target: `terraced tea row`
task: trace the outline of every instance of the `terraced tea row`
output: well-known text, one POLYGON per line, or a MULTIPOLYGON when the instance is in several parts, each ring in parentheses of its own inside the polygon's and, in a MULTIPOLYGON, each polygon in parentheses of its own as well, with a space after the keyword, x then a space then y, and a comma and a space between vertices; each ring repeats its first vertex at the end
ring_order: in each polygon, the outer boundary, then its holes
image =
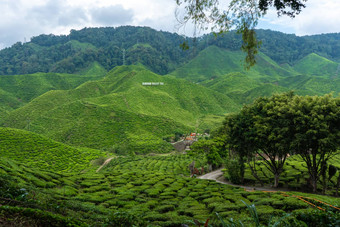
MULTIPOLYGON (((247 209, 243 201, 249 204, 255 203, 261 221, 266 224, 272 215, 281 216, 288 212, 294 212, 294 220, 298 223, 302 220, 298 219, 302 213, 314 212, 312 206, 296 197, 287 197, 279 193, 270 193, 257 191, 253 192, 248 192, 243 189, 217 183, 213 181, 202 180, 189 177, 188 165, 193 161, 189 155, 170 155, 166 156, 153 156, 119 157, 114 159, 98 173, 93 170, 76 174, 56 174, 44 171, 36 171, 23 165, 9 160, 0 162, 0 172, 14 177, 20 186, 29 188, 29 195, 40 202, 40 204, 51 203, 57 205, 47 208, 53 212, 60 212, 76 218, 86 223, 105 223, 113 212, 125 212, 142 218, 153 225, 171 226, 185 223, 189 224, 195 219, 204 222, 207 218, 211 219, 211 223, 218 222, 215 215, 216 211, 223 219, 232 218, 240 220, 247 224, 252 223, 247 209)), ((310 196, 336 206, 340 204, 340 199, 321 196, 310 196)), ((196 163, 196 167, 205 166, 205 160, 196 163)), ((298 195, 307 196, 303 193, 286 193, 290 195, 298 195)))

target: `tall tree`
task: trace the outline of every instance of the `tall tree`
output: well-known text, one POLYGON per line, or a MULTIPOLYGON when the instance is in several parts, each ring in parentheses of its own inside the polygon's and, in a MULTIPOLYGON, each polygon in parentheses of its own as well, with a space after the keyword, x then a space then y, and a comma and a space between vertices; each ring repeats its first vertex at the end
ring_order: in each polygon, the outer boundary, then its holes
POLYGON ((289 103, 293 97, 293 93, 287 93, 279 95, 275 95, 269 98, 260 98, 256 100, 252 107, 254 115, 253 114, 254 130, 256 135, 253 139, 254 144, 257 146, 258 150, 256 151, 259 156, 262 157, 265 165, 274 175, 274 187, 278 187, 280 175, 283 171, 283 167, 290 150, 290 142, 293 137, 292 131, 294 126, 290 123, 291 116, 289 103))
POLYGON ((321 97, 317 96, 295 96, 291 104, 291 111, 293 115, 294 135, 291 148, 302 157, 307 166, 310 177, 310 183, 313 188, 313 192, 317 192, 317 182, 325 169, 328 161, 332 156, 339 152, 340 142, 340 98, 334 98, 330 95, 326 95, 321 97))
POLYGON ((249 166, 250 167, 254 177, 260 180, 256 173, 255 162, 255 155, 262 158, 264 164, 270 172, 272 172, 274 176, 274 187, 278 187, 280 175, 283 171, 283 167, 290 149, 290 142, 292 139, 292 125, 290 122, 291 116, 289 105, 289 103, 293 96, 293 92, 280 95, 275 95, 269 98, 259 98, 251 105, 243 107, 240 113, 236 115, 227 118, 225 124, 228 137, 228 142, 234 151, 238 153, 240 157, 247 158, 249 166))
POLYGON ((244 169, 245 161, 247 161, 253 175, 261 184, 263 187, 263 183, 256 173, 255 158, 255 153, 256 149, 252 142, 251 137, 252 139, 254 133, 251 129, 253 124, 252 120, 250 116, 247 112, 250 109, 244 107, 240 114, 231 115, 227 116, 224 125, 220 131, 226 134, 226 142, 229 146, 230 150, 229 158, 232 159, 234 155, 237 155, 239 163, 238 163, 240 170, 241 168, 240 175, 241 178, 239 182, 243 183, 244 175, 244 171, 241 171, 244 169))

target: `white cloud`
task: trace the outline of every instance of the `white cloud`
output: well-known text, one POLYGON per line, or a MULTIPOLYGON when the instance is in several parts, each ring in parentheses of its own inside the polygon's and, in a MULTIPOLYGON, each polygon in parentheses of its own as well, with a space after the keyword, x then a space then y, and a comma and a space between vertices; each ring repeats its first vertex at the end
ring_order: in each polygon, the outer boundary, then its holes
POLYGON ((302 9, 302 12, 293 19, 286 16, 282 16, 278 18, 276 13, 274 10, 270 10, 264 19, 261 20, 262 24, 266 24, 269 28, 284 31, 292 31, 289 33, 294 33, 297 35, 308 35, 326 33, 331 33, 340 32, 340 28, 339 24, 340 20, 340 0, 308 0, 306 3, 306 8, 302 9))
POLYGON ((84 27, 89 27, 129 25, 150 26, 154 28, 173 32, 175 23, 174 12, 176 5, 175 0, 74 0, 50 0, 46 1, 42 0, 0 0, 0 47, 9 46, 18 41, 23 41, 25 36, 28 40, 33 36, 41 34, 68 34, 71 29, 80 29, 84 27))
MULTIPOLYGON (((124 25, 149 26, 159 30, 183 33, 190 35, 194 34, 192 25, 188 24, 185 30, 178 30, 174 27, 178 24, 175 17, 176 4, 174 0, 0 0, 0 48, 11 45, 19 41, 41 34, 67 34, 72 29, 80 29, 84 27, 103 26, 115 26, 124 25)), ((340 27, 338 23, 340 20, 340 0, 308 0, 306 3, 306 8, 294 19, 284 16, 277 18, 276 12, 272 10, 268 12, 267 16, 261 20, 260 27, 272 29, 300 35, 334 32, 340 32, 340 27)), ((222 2, 230 0, 219 0, 222 2)))
POLYGON ((124 25, 132 22, 133 14, 132 10, 128 10, 124 9, 122 5, 114 5, 112 6, 107 6, 95 8, 91 9, 90 12, 92 20, 92 22, 101 25, 111 26, 116 25, 124 25))

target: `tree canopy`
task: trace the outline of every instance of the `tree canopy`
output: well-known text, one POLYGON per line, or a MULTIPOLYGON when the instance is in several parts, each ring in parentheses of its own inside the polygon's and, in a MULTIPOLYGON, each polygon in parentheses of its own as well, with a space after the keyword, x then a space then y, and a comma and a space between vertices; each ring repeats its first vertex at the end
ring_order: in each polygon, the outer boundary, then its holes
POLYGON ((243 107, 240 113, 227 117, 224 126, 224 131, 227 135, 227 141, 232 149, 242 157, 257 156, 262 157, 265 165, 273 174, 275 178, 274 186, 278 186, 280 174, 282 173, 284 164, 288 154, 298 154, 305 161, 310 177, 310 184, 315 192, 317 188, 317 181, 325 170, 328 160, 339 151, 340 143, 340 131, 339 127, 340 105, 340 98, 334 98, 330 95, 320 96, 298 96, 291 93, 284 93, 286 94, 275 95, 269 98, 259 98, 251 105, 243 107))
MULTIPOLYGON (((206 30, 210 28, 216 33, 221 34, 231 30, 232 29, 236 29, 242 36, 243 44, 241 48, 243 51, 247 53, 246 59, 246 67, 248 68, 252 66, 256 63, 255 56, 261 43, 256 38, 255 27, 257 26, 259 18, 263 17, 271 6, 277 11, 278 16, 285 15, 292 17, 300 13, 305 6, 303 3, 308 0, 232 0, 227 7, 221 6, 223 1, 217 0, 176 0, 177 5, 182 6, 184 10, 184 16, 179 19, 180 23, 185 24, 189 21, 193 21, 197 29, 206 30)), ((177 15, 181 15, 179 12, 177 15)))

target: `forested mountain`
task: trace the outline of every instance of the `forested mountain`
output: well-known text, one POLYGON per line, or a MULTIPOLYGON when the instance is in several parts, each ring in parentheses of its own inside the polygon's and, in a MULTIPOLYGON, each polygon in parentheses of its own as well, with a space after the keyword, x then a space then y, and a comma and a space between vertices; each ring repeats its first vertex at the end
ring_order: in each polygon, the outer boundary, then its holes
MULTIPOLYGON (((295 64, 296 62, 309 54, 314 53, 334 61, 340 61, 340 33, 325 34, 306 36, 297 36, 293 34, 286 34, 281 32, 259 29, 256 30, 257 38, 261 43, 260 51, 262 52, 278 63, 281 64, 287 63, 291 65, 295 64)), ((212 35, 202 37, 200 45, 207 47, 207 46, 214 45, 231 50, 240 50, 242 42, 241 35, 235 34, 237 33, 233 31, 223 36, 216 37, 212 35)))
MULTIPOLYGON (((167 74, 196 56, 201 51, 210 46, 215 46, 233 51, 239 51, 242 41, 240 36, 233 31, 222 36, 206 35, 196 38, 183 37, 172 33, 159 31, 146 27, 123 26, 115 28, 110 27, 102 28, 85 28, 81 30, 71 30, 69 35, 56 36, 51 34, 33 37, 30 42, 24 43, 19 42, 10 47, 0 51, 0 75, 26 74, 40 72, 76 73, 96 61, 107 70, 123 64, 127 65, 141 63, 154 72, 160 74, 167 74), (179 45, 186 40, 191 48, 184 52, 179 45)), ((257 30, 258 39, 262 41, 261 51, 279 64, 286 63, 292 65, 313 52, 332 61, 340 61, 340 34, 330 34, 298 37, 300 36, 267 30, 257 30)))
POLYGON ((135 64, 139 62, 145 65, 150 69, 157 73, 164 74, 174 69, 178 65, 182 63, 191 53, 191 51, 182 51, 179 45, 185 41, 186 39, 176 34, 172 34, 167 32, 160 32, 150 28, 144 27, 138 27, 127 26, 115 28, 85 28, 78 31, 72 30, 68 36, 42 35, 32 38, 30 42, 23 44, 19 42, 10 47, 0 51, 0 75, 23 74, 39 72, 49 72, 72 73, 80 71, 91 63, 95 61, 99 62, 106 70, 110 70, 116 66, 126 64, 135 64))

